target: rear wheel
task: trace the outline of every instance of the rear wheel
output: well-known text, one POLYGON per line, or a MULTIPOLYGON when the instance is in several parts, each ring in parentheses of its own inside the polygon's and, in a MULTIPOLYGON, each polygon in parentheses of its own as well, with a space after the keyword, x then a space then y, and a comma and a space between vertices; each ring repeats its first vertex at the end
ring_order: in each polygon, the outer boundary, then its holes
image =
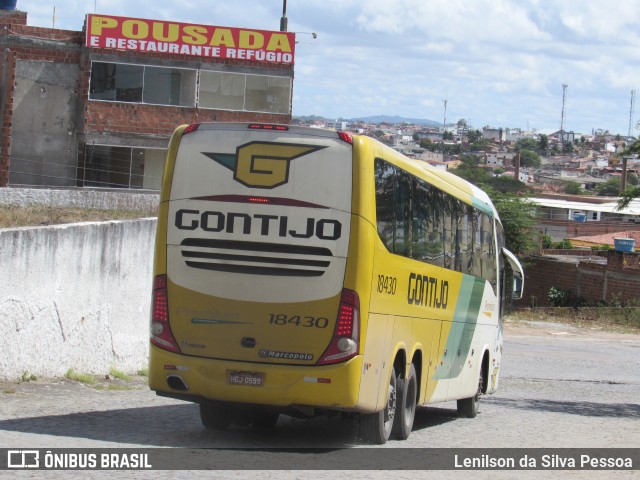
POLYGON ((393 437, 400 440, 404 440, 408 438, 412 430, 415 415, 417 400, 417 376, 415 366, 411 364, 408 377, 405 381, 400 374, 397 378, 397 409, 392 433, 393 437))
POLYGON ((387 402, 384 409, 377 413, 359 415, 360 430, 363 440, 368 443, 380 445, 386 443, 391 434, 396 413, 397 397, 396 382, 397 384, 395 370, 392 366, 387 395, 387 402))
POLYGON ((479 406, 480 396, 482 395, 484 384, 484 375, 483 368, 481 368, 479 376, 478 387, 476 393, 473 397, 462 399, 457 401, 457 410, 459 415, 464 417, 471 418, 475 418, 479 410, 479 406))
POLYGON ((234 412, 233 408, 202 403, 200 405, 200 415, 202 423, 207 429, 218 430, 226 430, 230 425, 233 419, 234 412))
POLYGON ((249 415, 249 421, 254 428, 261 429, 270 429, 274 427, 277 423, 279 418, 279 414, 274 412, 262 411, 252 411, 249 415))

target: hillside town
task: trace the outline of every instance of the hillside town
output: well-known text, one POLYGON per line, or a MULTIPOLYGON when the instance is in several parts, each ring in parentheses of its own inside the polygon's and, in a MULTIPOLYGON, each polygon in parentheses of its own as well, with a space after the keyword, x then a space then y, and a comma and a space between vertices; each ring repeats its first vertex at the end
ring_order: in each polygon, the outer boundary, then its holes
POLYGON ((607 131, 595 131, 588 135, 564 131, 525 131, 518 129, 485 127, 480 130, 469 127, 464 119, 444 128, 435 122, 428 126, 403 122, 328 121, 316 117, 294 118, 293 122, 319 128, 332 128, 372 136, 418 162, 456 173, 457 167, 473 158, 473 165, 494 177, 519 180, 520 191, 537 209, 535 235, 538 246, 527 260, 525 290, 520 306, 559 305, 577 306, 616 299, 624 303, 636 299, 640 276, 637 251, 640 244, 640 200, 634 200, 625 208, 619 208, 618 199, 625 186, 637 186, 640 172, 640 159, 625 152, 636 141, 634 137, 615 135, 607 131), (554 300, 550 285, 558 296, 554 300))
POLYGON ((572 193, 597 194, 599 186, 613 179, 621 180, 623 175, 623 161, 627 162, 626 170, 631 184, 635 184, 637 176, 640 172, 640 159, 633 157, 625 158, 622 153, 636 138, 597 130, 588 135, 560 130, 525 131, 518 128, 494 128, 486 126, 481 129, 470 128, 464 119, 444 127, 402 123, 369 123, 362 121, 336 121, 303 117, 297 119, 301 124, 322 128, 330 128, 346 130, 375 137, 407 156, 419 161, 423 161, 436 168, 447 170, 457 168, 463 155, 477 155, 482 161, 482 166, 493 174, 515 178, 516 172, 519 180, 539 193, 572 193), (544 154, 539 155, 539 165, 527 165, 522 162, 519 169, 517 165, 518 144, 524 140, 527 145, 543 146, 544 154))

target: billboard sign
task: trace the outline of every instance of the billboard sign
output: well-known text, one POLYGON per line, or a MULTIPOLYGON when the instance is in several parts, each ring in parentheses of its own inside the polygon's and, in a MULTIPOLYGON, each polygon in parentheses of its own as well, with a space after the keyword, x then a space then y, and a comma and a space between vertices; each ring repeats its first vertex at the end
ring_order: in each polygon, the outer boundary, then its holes
POLYGON ((174 55, 203 57, 293 65, 295 50, 295 33, 212 26, 160 20, 153 20, 92 14, 87 15, 86 47, 174 55))

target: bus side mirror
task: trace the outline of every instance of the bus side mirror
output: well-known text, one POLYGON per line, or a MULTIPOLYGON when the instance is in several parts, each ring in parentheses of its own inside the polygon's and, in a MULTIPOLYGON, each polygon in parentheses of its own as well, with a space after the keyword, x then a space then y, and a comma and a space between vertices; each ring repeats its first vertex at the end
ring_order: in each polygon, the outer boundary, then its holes
POLYGON ((512 299, 521 299, 523 294, 524 286, 524 273, 522 267, 520 263, 515 255, 505 248, 502 248, 502 252, 505 258, 510 265, 513 273, 513 286, 512 299))
POLYGON ((523 287, 524 283, 522 279, 518 277, 514 276, 513 281, 513 289, 512 298, 515 299, 521 299, 523 294, 523 287))

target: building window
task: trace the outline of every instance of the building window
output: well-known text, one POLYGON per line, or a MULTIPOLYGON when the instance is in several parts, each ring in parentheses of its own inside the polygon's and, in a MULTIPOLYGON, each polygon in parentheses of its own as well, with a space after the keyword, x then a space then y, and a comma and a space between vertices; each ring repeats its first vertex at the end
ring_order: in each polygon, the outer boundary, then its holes
POLYGON ((148 66, 144 68, 144 80, 143 103, 163 105, 184 106, 191 107, 195 106, 196 70, 153 67, 148 66))
POLYGON ((80 157, 80 179, 79 186, 89 187, 147 189, 160 190, 165 158, 165 149, 150 149, 130 147, 86 144, 80 157))
POLYGON ((291 97, 291 77, 245 74, 214 71, 96 62, 92 62, 89 97, 93 100, 140 103, 159 105, 206 108, 223 110, 279 113, 286 114, 290 113, 291 97))
POLYGON ((289 109, 291 88, 290 79, 286 77, 276 77, 253 75, 246 75, 246 93, 245 110, 260 112, 283 113, 288 113, 289 109))
POLYGON ((244 96, 246 84, 246 75, 221 72, 207 71, 201 71, 200 77, 199 98, 199 106, 203 108, 209 108, 227 110, 244 110, 244 96))
POLYGON ((126 102, 142 102, 143 79, 144 67, 133 65, 106 63, 93 63, 92 68, 90 88, 90 98, 97 100, 108 100, 126 102))

